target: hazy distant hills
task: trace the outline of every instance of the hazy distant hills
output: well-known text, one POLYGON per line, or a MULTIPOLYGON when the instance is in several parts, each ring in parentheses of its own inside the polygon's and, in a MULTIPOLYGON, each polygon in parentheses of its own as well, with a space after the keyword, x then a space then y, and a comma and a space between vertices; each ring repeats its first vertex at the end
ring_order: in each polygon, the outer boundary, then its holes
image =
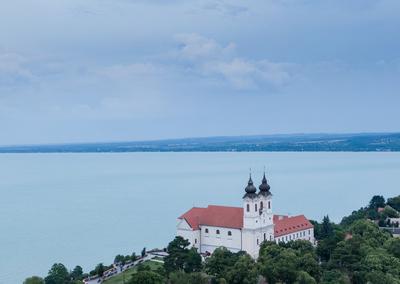
POLYGON ((0 153, 41 153, 86 152, 195 152, 235 151, 239 152, 254 151, 361 151, 400 151, 400 133, 364 133, 362 134, 300 134, 245 136, 225 137, 189 138, 152 141, 121 142, 105 143, 58 144, 56 145, 37 145, 15 146, 0 147, 0 153))

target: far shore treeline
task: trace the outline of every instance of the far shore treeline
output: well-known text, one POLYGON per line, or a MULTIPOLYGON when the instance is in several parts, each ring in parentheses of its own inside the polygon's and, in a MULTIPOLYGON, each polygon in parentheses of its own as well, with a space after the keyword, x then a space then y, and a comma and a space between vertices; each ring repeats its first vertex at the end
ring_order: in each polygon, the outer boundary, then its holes
MULTIPOLYGON (((154 265, 144 262, 126 271, 120 281, 116 275, 102 283, 107 284, 153 284, 169 283, 174 284, 195 283, 214 283, 218 284, 227 283, 247 284, 266 283, 286 283, 311 284, 315 283, 332 284, 362 284, 366 283, 377 284, 400 284, 400 239, 392 234, 399 228, 400 196, 386 199, 382 196, 377 195, 372 197, 368 205, 343 218, 339 224, 332 223, 327 215, 321 222, 313 221, 317 243, 315 247, 306 241, 299 240, 286 243, 265 242, 261 245, 259 257, 256 261, 244 252, 233 253, 224 248, 220 248, 204 261, 195 249, 189 247, 189 242, 181 237, 177 237, 169 243, 166 250, 169 254, 164 260, 164 264, 154 265)), ((117 255, 111 265, 98 264, 90 273, 84 273, 82 267, 78 266, 69 271, 62 263, 55 263, 50 269, 47 276, 42 277, 34 276, 26 279, 23 284, 77 284, 87 277, 96 275, 101 277, 106 270, 130 261, 135 261, 139 257, 135 253, 127 256, 117 255)), ((146 255, 146 248, 141 251, 141 257, 146 255)))
POLYGON ((400 133, 352 133, 348 134, 301 134, 267 135, 241 136, 190 138, 147 141, 118 142, 102 143, 81 143, 37 145, 0 146, 0 153, 81 153, 126 152, 265 152, 283 152, 287 151, 300 152, 306 151, 311 152, 319 152, 323 151, 334 152, 361 152, 400 151, 400 133))

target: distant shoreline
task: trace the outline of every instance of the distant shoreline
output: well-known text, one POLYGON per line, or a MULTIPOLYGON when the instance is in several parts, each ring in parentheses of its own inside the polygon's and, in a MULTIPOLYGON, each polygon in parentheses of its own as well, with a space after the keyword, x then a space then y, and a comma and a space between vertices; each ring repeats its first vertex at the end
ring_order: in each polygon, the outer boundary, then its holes
POLYGON ((147 141, 117 142, 82 143, 60 144, 36 145, 6 146, 0 146, 0 153, 117 153, 140 152, 400 152, 400 133, 356 133, 352 134, 296 134, 274 135, 243 136, 221 137, 189 138, 147 141))

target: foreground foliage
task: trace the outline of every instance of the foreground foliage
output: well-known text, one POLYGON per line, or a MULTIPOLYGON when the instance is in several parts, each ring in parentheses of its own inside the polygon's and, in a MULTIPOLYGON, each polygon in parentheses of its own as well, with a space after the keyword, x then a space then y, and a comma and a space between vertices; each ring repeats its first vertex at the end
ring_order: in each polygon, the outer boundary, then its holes
MULTIPOLYGON (((223 247, 216 249, 212 255, 203 262, 201 257, 194 248, 190 248, 190 243, 181 237, 177 237, 169 243, 167 249, 169 256, 165 258, 163 267, 152 269, 143 265, 137 267, 125 282, 127 284, 145 283, 150 284, 159 284, 163 283, 176 284, 192 283, 197 284, 213 283, 218 284, 230 283, 235 284, 277 283, 296 284, 400 284, 400 238, 395 238, 388 232, 379 228, 381 224, 387 224, 386 218, 397 218, 400 207, 400 196, 386 200, 381 196, 374 196, 368 205, 354 212, 349 216, 344 218, 340 224, 335 224, 331 222, 328 216, 324 217, 321 223, 313 221, 317 247, 306 241, 300 240, 284 243, 267 242, 262 243, 257 261, 253 259, 245 252, 234 253, 223 247)), ((72 284, 79 283, 86 275, 80 266, 76 266, 71 272, 62 263, 56 263, 51 268, 45 279, 35 276, 26 279, 23 284, 72 284)), ((117 255, 113 263, 118 265, 136 259, 136 254, 129 256, 117 255)), ((102 275, 109 267, 100 264, 89 274, 94 275, 102 275)))

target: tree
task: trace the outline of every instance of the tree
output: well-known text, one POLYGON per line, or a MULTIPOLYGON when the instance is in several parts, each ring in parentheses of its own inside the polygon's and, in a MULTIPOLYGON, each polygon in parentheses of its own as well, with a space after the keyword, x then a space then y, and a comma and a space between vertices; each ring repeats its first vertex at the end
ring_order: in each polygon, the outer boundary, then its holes
POLYGON ((227 275, 226 279, 228 283, 237 284, 253 284, 257 283, 258 277, 258 272, 257 272, 254 260, 247 254, 239 257, 237 261, 235 262, 234 266, 229 269, 227 275))
POLYGON ((398 218, 399 217, 399 213, 392 207, 388 205, 384 207, 384 209, 383 213, 384 217, 394 218, 398 218))
POLYGON ((101 277, 102 277, 106 269, 105 268, 103 264, 104 263, 99 263, 95 268, 94 270, 96 275, 100 276, 101 277))
POLYGON ((317 283, 315 279, 306 272, 304 271, 300 271, 297 278, 296 283, 297 284, 315 284, 317 283))
POLYGON ((400 195, 398 196, 393 198, 389 198, 387 201, 387 204, 396 210, 400 212, 400 195))
POLYGON ((188 273, 194 272, 198 272, 201 270, 202 266, 202 260, 200 254, 198 253, 197 252, 195 248, 192 248, 187 252, 186 257, 186 258, 184 266, 184 271, 188 273))
POLYGON ((164 281, 163 277, 156 273, 152 271, 148 271, 144 270, 145 271, 139 271, 136 273, 132 274, 132 278, 129 280, 128 284, 160 284, 164 283, 164 281))
POLYGON ((321 283, 322 284, 350 284, 350 279, 343 273, 338 270, 325 270, 322 276, 321 283))
POLYGON ((295 250, 291 248, 285 248, 286 244, 277 244, 273 242, 265 242, 261 245, 260 252, 260 256, 258 261, 260 273, 266 278, 267 282, 272 284, 280 281, 286 283, 294 283, 297 278, 298 274, 298 267, 299 259, 297 254, 295 250))
POLYGON ((196 272, 194 273, 186 273, 182 271, 177 271, 172 273, 171 273, 169 277, 169 283, 172 284, 188 284, 186 283, 195 284, 205 284, 209 283, 209 280, 207 276, 201 273, 196 272))
POLYGON ((26 278, 23 283, 24 284, 45 284, 44 279, 40 277, 36 276, 31 276, 33 277, 26 278))
POLYGON ((190 242, 187 240, 179 236, 177 236, 174 240, 170 242, 167 248, 169 254, 164 260, 164 266, 165 270, 168 274, 174 271, 184 270, 186 273, 192 272, 199 271, 201 267, 201 257, 194 248, 189 249, 190 242))
POLYGON ((67 269, 63 264, 59 263, 55 263, 51 268, 48 273, 47 277, 45 279, 45 284, 68 284, 71 282, 69 273, 67 269))
POLYGON ((381 207, 385 207, 385 199, 384 197, 379 195, 374 195, 376 196, 373 196, 369 204, 369 209, 376 209, 381 207))
POLYGON ((385 247, 388 252, 389 253, 396 257, 400 259, 400 239, 398 238, 391 238, 385 243, 385 247))
POLYGON ((216 249, 215 249, 213 253, 210 257, 206 259, 205 266, 205 270, 208 274, 216 277, 217 279, 222 278, 226 278, 226 275, 229 268, 233 266, 236 261, 237 256, 226 248, 225 247, 221 247, 216 249))
POLYGON ((327 215, 323 217, 323 220, 321 228, 321 236, 322 240, 324 238, 330 237, 332 236, 334 232, 333 228, 332 223, 331 223, 328 215, 327 215))
POLYGON ((114 260, 114 264, 120 264, 124 265, 125 263, 125 256, 124 256, 120 254, 119 254, 115 256, 114 260))
POLYGON ((319 256, 322 261, 329 261, 330 258, 333 251, 336 247, 338 242, 344 240, 344 233, 341 231, 335 231, 333 236, 323 239, 318 242, 317 251, 316 251, 318 256, 319 256))
POLYGON ((75 267, 70 274, 70 277, 74 280, 82 280, 83 278, 83 271, 82 267, 78 265, 78 266, 75 267))

